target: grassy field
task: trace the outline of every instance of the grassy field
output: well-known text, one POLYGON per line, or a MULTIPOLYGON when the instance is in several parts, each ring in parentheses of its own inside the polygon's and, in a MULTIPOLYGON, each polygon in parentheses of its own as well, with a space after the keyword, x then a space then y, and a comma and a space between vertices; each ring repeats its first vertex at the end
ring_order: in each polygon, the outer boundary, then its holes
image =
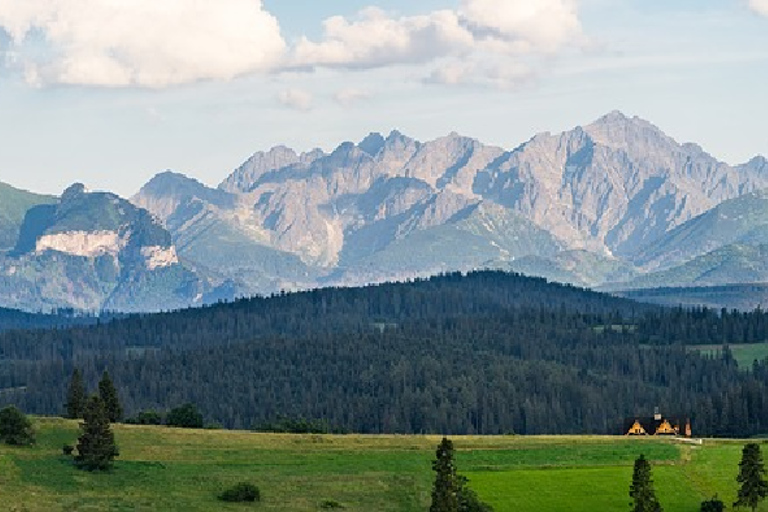
MULTIPOLYGON (((61 452, 62 445, 75 443, 77 423, 58 419, 37 419, 38 443, 34 448, 0 447, 0 509, 14 511, 198 511, 221 510, 320 511, 323 500, 336 500, 347 511, 426 511, 432 482, 431 462, 439 436, 337 436, 258 434, 243 432, 188 430, 119 425, 114 427, 121 454, 112 473, 93 474, 76 470, 61 452), (263 501, 255 505, 228 505, 215 500, 221 489, 243 480, 254 482, 262 491, 263 501)), ((657 492, 666 512, 696 512, 702 500, 718 493, 728 505, 735 499, 735 479, 742 442, 706 441, 703 446, 680 445, 671 440, 612 437, 489 437, 453 436, 459 472, 469 477, 471 486, 499 512, 580 511, 627 511, 628 491, 633 460, 642 452, 653 462, 657 492)), ((768 511, 768 504, 758 510, 768 511)))
MULTIPOLYGON (((756 343, 752 344, 735 344, 729 345, 734 358, 737 362, 740 368, 745 369, 751 369, 754 360, 762 360, 768 357, 768 343, 756 343)), ((720 354, 722 349, 722 345, 697 345, 689 347, 689 350, 695 350, 707 354, 716 356, 720 354)))

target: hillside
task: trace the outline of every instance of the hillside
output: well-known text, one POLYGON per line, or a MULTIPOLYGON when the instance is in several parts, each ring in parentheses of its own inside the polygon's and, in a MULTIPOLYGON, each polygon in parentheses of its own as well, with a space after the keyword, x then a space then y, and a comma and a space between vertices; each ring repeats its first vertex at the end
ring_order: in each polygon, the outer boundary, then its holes
POLYGON ((13 248, 18 238, 20 228, 26 213, 30 208, 43 204, 53 204, 56 200, 54 197, 36 194, 14 188, 4 183, 0 182, 0 252, 13 248))
POLYGON ((0 404, 14 402, 33 413, 60 414, 67 382, 76 365, 92 385, 106 367, 118 385, 128 416, 148 408, 165 410, 188 401, 196 402, 208 419, 232 428, 249 428, 284 417, 324 420, 333 428, 362 433, 403 433, 436 432, 497 434, 512 431, 523 434, 612 432, 623 418, 659 404, 695 418, 700 432, 710 435, 752 435, 768 431, 768 409, 754 405, 744 417, 742 405, 752 394, 767 392, 762 375, 768 373, 765 361, 744 373, 732 359, 705 357, 687 350, 685 345, 759 342, 768 339, 768 314, 761 312, 718 315, 711 311, 665 310, 584 290, 501 272, 478 272, 467 275, 453 274, 415 282, 346 289, 334 288, 239 301, 200 309, 131 317, 95 327, 0 335, 0 354, 15 364, 0 367, 0 404))
MULTIPOLYGON (((77 325, 91 325, 97 323, 97 318, 92 316, 77 314, 73 311, 58 311, 52 314, 32 313, 4 308, 0 308, 0 332, 4 331, 20 329, 20 330, 43 329, 54 327, 65 327, 77 325)), ((111 316, 105 315, 99 319, 105 322, 111 316)))
MULTIPOLYGON (((259 486, 263 499, 255 508, 266 511, 311 512, 322 510, 323 501, 334 501, 348 511, 412 512, 427 510, 434 474, 430 468, 439 436, 343 436, 259 434, 244 432, 206 431, 116 425, 115 434, 121 451, 113 473, 95 474, 75 470, 61 454, 61 446, 77 438, 77 422, 45 418, 37 420, 38 444, 29 449, 0 446, 4 506, 11 510, 55 512, 71 509, 173 511, 243 510, 243 505, 225 505, 215 499, 220 490, 244 479, 259 486)), ((657 494, 666 512, 696 511, 700 502, 716 494, 727 503, 734 502, 741 443, 706 440, 703 446, 685 446, 659 438, 629 439, 622 436, 604 437, 472 437, 454 437, 457 471, 469 478, 470 486, 498 512, 581 512, 625 510, 633 460, 642 452, 651 461, 657 494)), ((758 510, 768 510, 764 503, 758 510)))
POLYGON ((208 294, 216 295, 215 284, 186 267, 179 259, 170 234, 145 211, 111 193, 89 192, 79 183, 67 188, 57 202, 33 206, 25 213, 14 248, 5 255, 0 254, 0 304, 30 311, 65 309, 92 311, 108 310, 123 311, 153 311, 183 307, 206 302, 208 294))

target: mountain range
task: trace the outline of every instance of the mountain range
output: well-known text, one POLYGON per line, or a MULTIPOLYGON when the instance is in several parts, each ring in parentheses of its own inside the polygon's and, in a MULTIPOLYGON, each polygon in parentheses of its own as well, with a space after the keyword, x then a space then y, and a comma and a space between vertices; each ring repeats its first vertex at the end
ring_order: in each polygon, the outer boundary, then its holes
POLYGON ((141 311, 196 305, 232 297, 330 285, 354 285, 478 268, 502 268, 584 286, 615 290, 664 286, 707 286, 768 280, 768 265, 762 264, 768 243, 768 160, 759 156, 742 165, 728 166, 692 143, 680 144, 647 121, 613 112, 588 125, 558 134, 541 133, 510 151, 455 134, 422 143, 395 130, 386 136, 374 132, 357 143, 345 142, 329 153, 318 149, 303 154, 282 146, 254 154, 214 189, 180 173, 159 173, 128 201, 107 193, 90 193, 77 184, 55 199, 0 186, 0 305, 28 309, 63 307, 141 311))

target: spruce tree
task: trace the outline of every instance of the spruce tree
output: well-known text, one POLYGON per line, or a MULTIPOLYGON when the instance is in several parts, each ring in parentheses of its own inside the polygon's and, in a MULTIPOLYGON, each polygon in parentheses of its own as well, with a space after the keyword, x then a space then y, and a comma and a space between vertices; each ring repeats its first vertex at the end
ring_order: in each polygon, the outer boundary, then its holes
POLYGON ((432 492, 432 501, 429 512, 459 512, 459 501, 458 497, 459 483, 457 479, 456 470, 453 460, 453 443, 444 436, 436 451, 436 458, 433 462, 432 468, 436 473, 435 481, 432 492))
POLYGON ((750 507, 754 512, 759 504, 768 494, 768 484, 765 479, 765 470, 759 445, 755 443, 749 443, 744 446, 742 453, 742 458, 739 464, 739 473, 737 477, 737 482, 741 484, 734 507, 750 507))
POLYGON ((93 395, 87 400, 84 412, 84 420, 81 424, 81 435, 78 440, 77 448, 78 454, 75 459, 76 466, 91 471, 109 469, 112 465, 113 459, 119 454, 114 439, 114 435, 110 428, 110 422, 102 399, 97 395, 93 395))
POLYGON ((67 417, 73 419, 81 419, 83 416, 83 411, 86 400, 86 393, 82 375, 79 369, 74 369, 68 388, 66 408, 67 410, 67 417))
POLYGON ((105 370, 98 385, 99 395, 104 404, 108 419, 111 423, 118 422, 122 417, 123 413, 115 387, 107 371, 105 370))
POLYGON ((661 512, 663 510, 656 497, 651 474, 651 467, 649 462, 645 459, 644 455, 640 455, 640 457, 635 461, 633 475, 629 495, 633 500, 630 504, 631 512, 661 512))

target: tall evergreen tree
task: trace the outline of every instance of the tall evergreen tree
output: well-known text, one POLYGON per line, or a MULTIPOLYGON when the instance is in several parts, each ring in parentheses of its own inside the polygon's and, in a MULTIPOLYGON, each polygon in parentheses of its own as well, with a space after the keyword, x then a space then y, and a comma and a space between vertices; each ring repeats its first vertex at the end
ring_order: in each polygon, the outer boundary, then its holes
POLYGON ((744 446, 742 453, 742 458, 739 464, 739 473, 737 477, 737 482, 741 484, 734 507, 750 507, 754 512, 760 502, 768 496, 768 484, 765 479, 766 470, 765 470, 759 445, 755 443, 749 443, 744 446))
POLYGON ((650 463, 645 459, 644 455, 640 455, 640 457, 635 461, 633 475, 629 495, 633 500, 630 504, 631 512, 661 512, 663 510, 656 497, 652 479, 650 463))
POLYGON ((117 391, 107 371, 105 370, 98 385, 99 395, 104 404, 104 405, 109 421, 114 423, 118 421, 122 418, 123 412, 118 396, 117 391))
POLYGON ((459 512, 459 501, 458 497, 459 483, 457 479, 456 470, 453 459, 453 442, 444 437, 436 450, 436 458, 433 462, 432 467, 436 474, 432 494, 432 501, 429 512, 459 512))
POLYGON ((68 388, 66 408, 67 410, 67 417, 73 419, 81 419, 83 416, 83 412, 86 400, 86 392, 81 372, 76 368, 73 372, 68 388))
POLYGON ((87 400, 84 412, 84 420, 81 424, 81 434, 78 440, 77 448, 78 454, 75 459, 77 466, 90 471, 101 470, 107 470, 112 466, 113 460, 118 454, 117 448, 103 401, 98 395, 93 395, 87 400))

